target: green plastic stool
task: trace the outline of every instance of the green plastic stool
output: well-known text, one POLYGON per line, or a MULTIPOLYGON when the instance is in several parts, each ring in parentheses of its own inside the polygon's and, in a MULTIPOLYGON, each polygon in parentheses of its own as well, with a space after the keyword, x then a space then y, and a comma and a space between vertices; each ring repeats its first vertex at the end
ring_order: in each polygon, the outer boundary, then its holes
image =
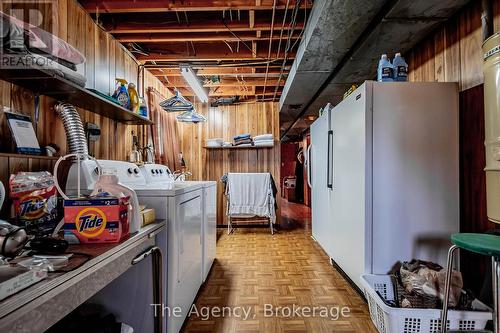
POLYGON ((499 333, 499 326, 500 328, 499 317, 497 314, 498 308, 498 287, 500 251, 500 236, 486 234, 468 233, 459 233, 451 236, 451 241, 454 245, 449 249, 447 261, 447 272, 445 286, 445 291, 442 314, 441 315, 441 332, 447 332, 447 322, 449 295, 451 280, 451 276, 453 261, 453 257, 456 250, 461 249, 487 256, 492 257, 492 276, 494 308, 493 313, 494 332, 499 333))

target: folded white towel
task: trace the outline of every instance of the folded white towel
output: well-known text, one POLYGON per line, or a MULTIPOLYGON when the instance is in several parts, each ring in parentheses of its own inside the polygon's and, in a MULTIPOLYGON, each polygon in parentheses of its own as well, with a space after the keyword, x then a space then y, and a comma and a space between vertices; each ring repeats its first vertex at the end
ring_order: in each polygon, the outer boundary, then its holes
POLYGON ((255 146, 258 147, 256 146, 263 147, 261 146, 270 147, 274 146, 274 140, 265 140, 261 141, 258 141, 254 143, 255 146))
POLYGON ((256 136, 253 138, 254 142, 268 140, 274 140, 274 138, 273 134, 262 134, 264 135, 260 135, 256 136))
POLYGON ((274 222, 275 217, 274 200, 272 189, 271 176, 269 173, 228 173, 228 179, 226 192, 229 196, 229 204, 228 215, 238 215, 245 214, 271 218, 274 222))

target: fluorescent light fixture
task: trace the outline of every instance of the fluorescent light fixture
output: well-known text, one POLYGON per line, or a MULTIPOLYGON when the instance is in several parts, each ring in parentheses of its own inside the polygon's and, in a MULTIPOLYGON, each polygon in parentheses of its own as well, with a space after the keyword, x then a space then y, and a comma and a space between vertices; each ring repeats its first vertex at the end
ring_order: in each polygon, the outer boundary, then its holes
POLYGON ((187 82, 193 91, 195 93, 202 103, 204 103, 208 102, 208 96, 206 92, 198 80, 196 76, 190 67, 181 67, 181 73, 184 78, 187 82))

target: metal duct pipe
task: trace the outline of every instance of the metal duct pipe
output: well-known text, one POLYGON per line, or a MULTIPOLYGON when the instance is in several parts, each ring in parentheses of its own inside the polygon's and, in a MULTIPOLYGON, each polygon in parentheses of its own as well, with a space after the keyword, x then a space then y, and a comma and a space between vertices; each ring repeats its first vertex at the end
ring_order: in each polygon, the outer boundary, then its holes
POLYGON ((83 124, 79 115, 77 111, 74 106, 68 103, 58 102, 55 106, 55 110, 58 115, 61 119, 63 123, 67 139, 67 143, 69 148, 69 153, 74 154, 84 154, 88 155, 88 149, 87 142, 84 129, 83 124))
POLYGON ((485 41, 483 45, 484 62, 483 66, 484 76, 484 93, 485 115, 485 133, 486 163, 487 209, 488 218, 493 222, 500 223, 500 88, 500 33, 496 33, 485 41))

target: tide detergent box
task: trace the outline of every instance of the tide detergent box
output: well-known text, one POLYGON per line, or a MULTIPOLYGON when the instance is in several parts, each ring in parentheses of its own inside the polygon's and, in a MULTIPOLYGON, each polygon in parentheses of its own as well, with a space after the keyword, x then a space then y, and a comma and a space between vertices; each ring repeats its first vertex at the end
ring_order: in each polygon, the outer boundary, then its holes
POLYGON ((64 200, 65 238, 71 243, 79 243, 83 244, 94 243, 109 243, 118 242, 129 234, 129 222, 128 217, 129 197, 120 198, 112 197, 93 197, 84 199, 64 200))

